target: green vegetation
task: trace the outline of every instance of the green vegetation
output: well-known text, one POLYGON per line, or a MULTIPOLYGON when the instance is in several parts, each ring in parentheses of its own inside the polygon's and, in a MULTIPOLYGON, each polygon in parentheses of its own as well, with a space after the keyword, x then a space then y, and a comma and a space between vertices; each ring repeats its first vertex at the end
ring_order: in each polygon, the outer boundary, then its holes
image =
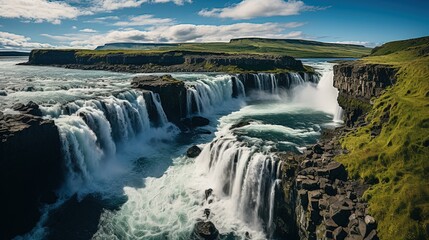
POLYGON ((359 178, 373 185, 366 192, 364 196, 369 203, 370 213, 374 215, 379 223, 378 228, 380 238, 386 240, 399 239, 397 240, 429 239, 429 95, 429 37, 417 39, 388 43, 376 49, 371 56, 361 59, 365 63, 387 64, 395 66, 398 70, 397 83, 386 91, 376 100, 366 119, 369 124, 349 134, 342 139, 342 145, 351 152, 346 155, 337 156, 337 160, 345 164, 352 177, 359 178), (377 136, 371 136, 371 130, 382 125, 381 133, 377 136))
POLYGON ((108 50, 103 50, 103 47, 98 47, 99 54, 104 54, 112 52, 141 53, 161 52, 170 51, 182 51, 205 52, 240 54, 258 54, 281 55, 286 55, 298 58, 303 58, 318 57, 322 58, 335 57, 361 57, 370 53, 371 49, 358 45, 342 44, 326 43, 302 40, 278 39, 267 39, 250 38, 246 39, 235 39, 228 43, 223 42, 205 43, 191 43, 173 44, 170 46, 161 46, 156 48, 152 47, 149 49, 143 45, 140 47, 134 44, 130 44, 129 47, 124 47, 124 44, 118 45, 118 50, 112 50, 112 46, 109 46, 108 50))

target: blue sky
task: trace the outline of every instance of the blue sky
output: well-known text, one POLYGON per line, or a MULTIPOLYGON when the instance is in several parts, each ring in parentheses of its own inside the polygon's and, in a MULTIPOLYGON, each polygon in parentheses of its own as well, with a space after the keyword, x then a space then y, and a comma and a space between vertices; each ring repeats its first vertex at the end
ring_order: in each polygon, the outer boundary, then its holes
POLYGON ((91 48, 111 42, 192 42, 227 41, 232 38, 245 37, 289 38, 307 39, 326 42, 353 43, 374 46, 390 41, 425 36, 429 35, 429 0, 407 0, 401 1, 389 0, 305 0, 301 1, 283 0, 80 0, 55 1, 51 0, 0 0, 0 49, 27 50, 34 48, 91 48))

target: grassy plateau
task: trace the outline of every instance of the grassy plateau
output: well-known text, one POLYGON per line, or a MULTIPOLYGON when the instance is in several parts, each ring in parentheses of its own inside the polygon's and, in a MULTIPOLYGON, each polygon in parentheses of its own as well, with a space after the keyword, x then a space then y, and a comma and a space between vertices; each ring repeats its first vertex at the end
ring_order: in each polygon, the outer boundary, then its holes
MULTIPOLYGON (((257 54, 280 55, 286 55, 298 58, 322 58, 337 57, 341 58, 350 57, 361 57, 370 53, 371 49, 363 46, 347 44, 343 44, 327 43, 303 40, 283 39, 244 38, 240 39, 234 39, 229 42, 197 43, 191 43, 171 44, 171 46, 162 45, 155 47, 151 44, 131 44, 121 43, 102 46, 97 48, 99 54, 115 52, 145 53, 157 52, 176 51, 208 52, 238 54, 257 54)), ((85 53, 90 53, 94 51, 89 51, 85 53)))
POLYGON ((370 212, 378 221, 379 238, 387 240, 411 240, 416 239, 420 240, 429 239, 429 77, 429 37, 388 43, 380 47, 374 49, 372 55, 361 59, 365 63, 383 64, 392 65, 398 69, 397 83, 388 89, 378 98, 374 99, 374 103, 366 119, 369 124, 349 134, 341 140, 342 145, 351 152, 346 155, 337 156, 337 160, 345 164, 352 177, 361 179, 373 185, 364 193, 364 198, 368 201, 370 212), (371 137, 371 129, 375 126, 382 126, 382 132, 377 136, 371 137))

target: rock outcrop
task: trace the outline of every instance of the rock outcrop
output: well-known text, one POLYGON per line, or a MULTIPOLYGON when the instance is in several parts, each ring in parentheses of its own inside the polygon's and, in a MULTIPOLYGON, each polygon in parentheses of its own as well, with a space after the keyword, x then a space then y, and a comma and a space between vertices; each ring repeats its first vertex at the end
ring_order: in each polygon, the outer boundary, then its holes
POLYGON ((358 61, 348 62, 334 66, 334 85, 339 91, 338 101, 341 107, 345 110, 344 119, 347 126, 353 126, 358 120, 362 116, 371 109, 371 98, 379 96, 384 89, 392 85, 396 82, 396 76, 397 70, 391 66, 375 64, 365 64, 358 61))
POLYGON ((243 70, 259 71, 279 69, 287 69, 297 71, 305 71, 301 61, 288 56, 283 56, 248 54, 230 54, 205 52, 174 51, 157 53, 151 52, 143 52, 139 53, 133 52, 122 52, 116 51, 108 52, 98 51, 62 50, 43 50, 39 49, 32 51, 27 64, 34 65, 47 65, 62 66, 70 68, 132 72, 185 72, 218 71, 224 71, 231 67, 243 70))
POLYGON ((15 106, 26 113, 13 115, 4 115, 0 112, 0 190, 2 194, 0 201, 0 205, 3 206, 0 218, 2 228, 0 230, 0 239, 9 239, 14 236, 19 234, 23 234, 31 230, 40 218, 40 207, 46 203, 53 203, 56 199, 55 191, 61 184, 63 177, 63 170, 61 148, 59 133, 57 128, 52 120, 47 120, 27 113, 38 113, 38 106, 34 104, 15 106))
POLYGON ((361 197, 366 186, 354 181, 347 180, 347 171, 343 165, 333 160, 334 155, 339 154, 341 151, 335 139, 325 142, 321 142, 311 147, 307 148, 303 156, 298 157, 291 155, 283 157, 283 169, 284 175, 282 180, 285 193, 285 209, 281 210, 286 213, 283 218, 277 221, 277 226, 281 228, 286 237, 298 238, 304 240, 323 240, 334 239, 338 240, 349 239, 364 240, 377 239, 376 223, 375 219, 368 214, 367 207, 367 203, 363 202, 361 197))
POLYGON ((166 114, 169 121, 176 123, 180 122, 182 118, 186 117, 186 88, 184 82, 173 78, 169 75, 165 75, 163 76, 139 76, 134 78, 131 83, 134 88, 146 90, 151 91, 159 95, 163 109, 166 114))

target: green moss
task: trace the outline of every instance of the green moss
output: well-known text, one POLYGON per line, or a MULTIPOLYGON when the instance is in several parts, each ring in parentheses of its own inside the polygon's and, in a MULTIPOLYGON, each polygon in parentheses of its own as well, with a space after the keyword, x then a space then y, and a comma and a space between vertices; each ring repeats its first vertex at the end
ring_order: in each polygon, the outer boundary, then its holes
POLYGON ((426 44, 381 56, 371 56, 363 59, 362 62, 394 65, 398 68, 397 83, 385 91, 382 96, 375 100, 373 107, 369 112, 367 118, 368 125, 348 134, 341 142, 343 146, 351 152, 346 155, 337 156, 337 160, 345 164, 351 176, 358 177, 372 184, 371 188, 367 190, 364 196, 369 202, 369 209, 379 222, 378 232, 381 239, 394 240, 429 239, 429 150, 428 146, 429 126, 429 56, 422 56, 418 54, 420 48, 427 47, 428 43, 426 44), (377 136, 371 136, 371 127, 382 125, 382 132, 377 136))
POLYGON ((337 99, 340 106, 344 106, 347 108, 354 109, 358 109, 362 110, 363 113, 366 113, 370 111, 372 107, 371 104, 368 103, 364 101, 351 97, 347 97, 347 96, 343 94, 339 94, 338 99, 337 99))

